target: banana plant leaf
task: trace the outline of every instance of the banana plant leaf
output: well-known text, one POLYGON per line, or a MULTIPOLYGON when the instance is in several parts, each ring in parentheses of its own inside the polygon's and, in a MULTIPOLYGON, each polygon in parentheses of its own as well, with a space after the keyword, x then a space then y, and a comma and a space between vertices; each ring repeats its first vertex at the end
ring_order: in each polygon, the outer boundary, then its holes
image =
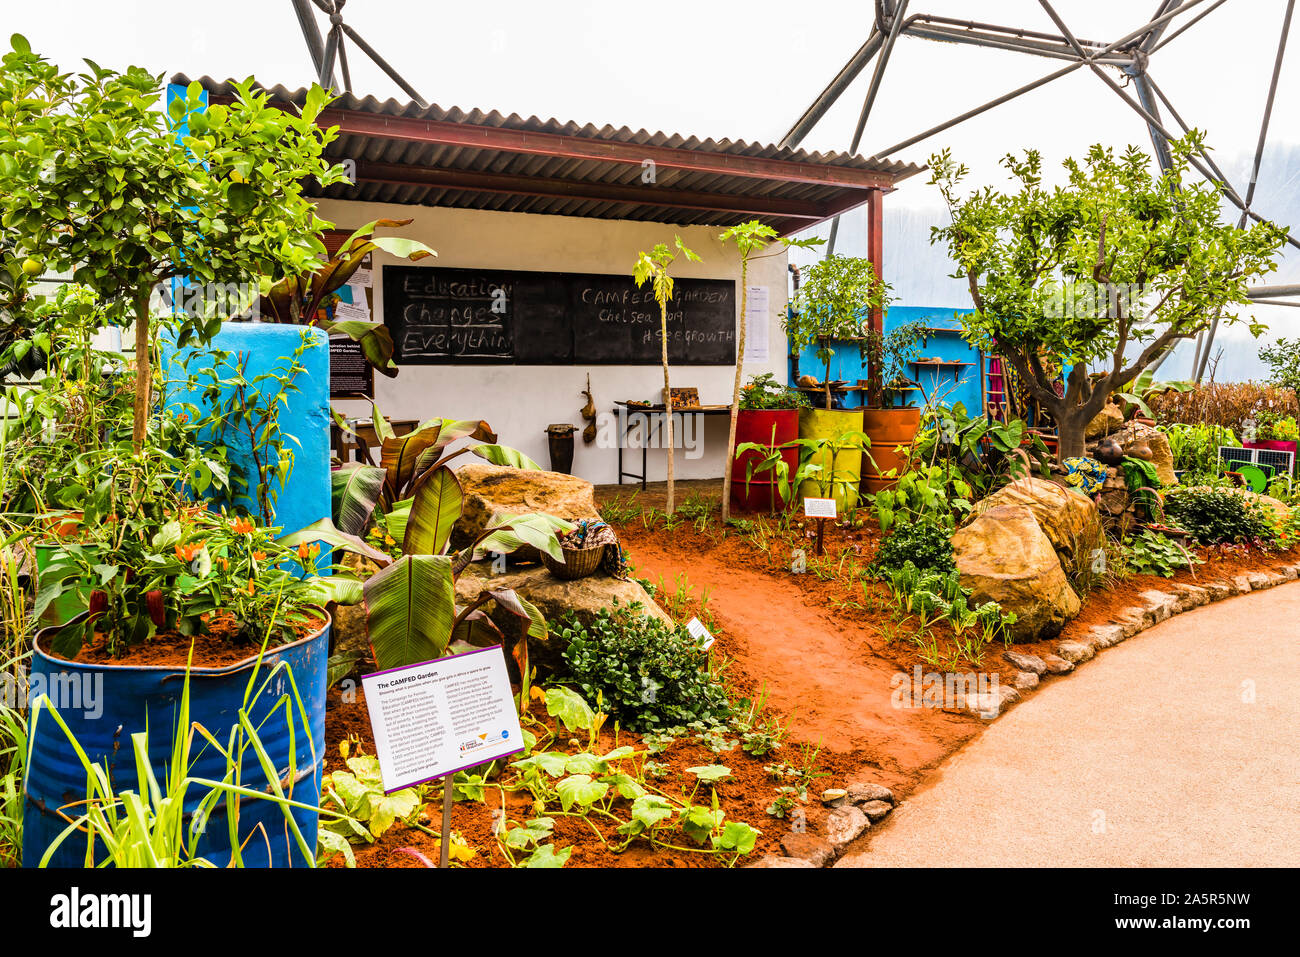
POLYGON ((391 501, 408 496, 417 473, 417 466, 421 453, 436 446, 441 426, 435 425, 423 427, 401 436, 394 436, 382 439, 381 466, 386 472, 385 490, 391 501))
POLYGON ((505 446, 494 444, 481 444, 470 449, 474 454, 496 465, 528 470, 543 470, 541 466, 525 454, 515 449, 505 446))
POLYGON ((399 367, 393 362, 394 344, 387 326, 381 323, 353 320, 330 321, 320 320, 316 323, 328 334, 336 334, 345 335, 361 346, 363 356, 371 366, 387 377, 396 377, 399 367))
POLYGON ((343 574, 336 574, 328 576, 319 577, 309 583, 304 590, 304 594, 310 602, 322 605, 332 603, 349 606, 359 604, 363 598, 363 581, 355 576, 343 574))
POLYGON ((461 514, 463 495, 460 483, 451 469, 444 465, 423 474, 416 483, 403 538, 403 551, 408 554, 442 554, 445 550, 453 528, 461 514))
POLYGON ((353 535, 361 535, 369 523, 379 502, 387 475, 384 469, 371 465, 357 464, 338 469, 331 472, 332 492, 332 507, 334 523, 341 532, 353 535))
POLYGON ((291 548, 306 543, 313 543, 322 541, 335 548, 339 548, 371 559, 382 567, 390 564, 391 560, 389 556, 367 544, 357 536, 340 531, 329 518, 324 518, 295 532, 277 539, 280 544, 291 548))
POLYGON ((413 501, 413 499, 407 498, 394 503, 385 515, 385 522, 389 535, 396 541, 404 541, 413 501))
POLYGON ((364 591, 367 613, 367 627, 377 667, 381 670, 432 660, 443 655, 451 639, 456 610, 451 560, 445 556, 423 555, 406 555, 366 581, 364 591))
POLYGON ((570 531, 575 527, 574 523, 543 513, 519 516, 499 515, 501 524, 485 530, 471 546, 473 561, 481 560, 491 553, 508 554, 527 544, 547 553, 558 561, 563 561, 563 554, 556 537, 556 531, 570 531))

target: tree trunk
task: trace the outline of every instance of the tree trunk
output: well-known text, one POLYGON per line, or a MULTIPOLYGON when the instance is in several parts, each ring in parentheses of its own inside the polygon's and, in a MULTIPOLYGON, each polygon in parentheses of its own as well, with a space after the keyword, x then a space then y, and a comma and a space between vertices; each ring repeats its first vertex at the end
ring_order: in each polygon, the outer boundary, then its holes
POLYGON ((674 449, 675 443, 673 423, 673 405, 671 395, 667 338, 667 325, 666 304, 661 304, 661 354, 664 377, 664 403, 667 419, 665 426, 667 437, 667 476, 666 511, 670 516, 675 510, 674 479, 674 449))
POLYGON ((831 360, 828 358, 826 362, 824 383, 825 393, 825 410, 832 410, 832 400, 829 375, 830 371, 831 360))
POLYGON ((740 328, 733 395, 729 418, 729 432, 727 450, 724 467, 721 514, 724 525, 730 520, 730 497, 732 478, 732 466, 735 453, 738 412, 741 395, 747 326, 747 260, 742 259, 740 328))
POLYGON ((133 445, 137 453, 143 450, 151 401, 152 364, 149 306, 149 292, 137 297, 135 304, 135 322, 136 326, 135 345, 136 376, 135 383, 133 434, 133 445))

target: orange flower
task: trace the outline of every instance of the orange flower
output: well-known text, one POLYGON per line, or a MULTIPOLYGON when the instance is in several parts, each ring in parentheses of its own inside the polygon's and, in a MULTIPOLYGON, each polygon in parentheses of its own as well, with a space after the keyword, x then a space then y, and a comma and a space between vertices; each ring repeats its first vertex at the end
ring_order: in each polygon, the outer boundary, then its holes
POLYGON ((255 526, 250 520, 242 518, 237 518, 231 521, 231 529, 236 534, 251 534, 255 531, 255 526))
POLYGON ((185 562, 189 562, 193 561, 196 555, 206 547, 206 541, 175 546, 174 552, 177 558, 185 562))
POLYGON ((222 556, 217 556, 216 562, 222 571, 229 571, 229 560, 222 556))
POLYGON ((183 424, 188 423, 189 419, 189 415, 185 413, 181 413, 176 416, 176 422, 183 424))
POLYGON ((247 590, 249 595, 255 594, 255 581, 252 577, 248 581, 248 588, 247 590))
POLYGON ((298 546, 297 554, 299 559, 304 562, 311 560, 319 551, 319 544, 304 542, 298 546))
POLYGON ((266 553, 263 551, 254 551, 252 554, 252 558, 256 561, 264 561, 266 558, 266 553))

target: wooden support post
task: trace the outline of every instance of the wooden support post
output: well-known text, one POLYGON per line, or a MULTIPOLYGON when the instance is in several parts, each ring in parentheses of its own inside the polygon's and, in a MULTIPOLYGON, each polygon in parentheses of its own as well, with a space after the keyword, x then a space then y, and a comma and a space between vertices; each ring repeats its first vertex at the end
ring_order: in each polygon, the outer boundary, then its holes
MULTIPOLYGON (((868 318, 869 329, 873 334, 869 350, 868 379, 869 383, 868 406, 881 409, 883 403, 882 360, 880 341, 879 337, 883 335, 883 309, 877 305, 870 310, 868 318)), ((877 187, 867 190, 867 215, 868 221, 867 256, 872 264, 877 280, 883 282, 883 191, 877 187)))

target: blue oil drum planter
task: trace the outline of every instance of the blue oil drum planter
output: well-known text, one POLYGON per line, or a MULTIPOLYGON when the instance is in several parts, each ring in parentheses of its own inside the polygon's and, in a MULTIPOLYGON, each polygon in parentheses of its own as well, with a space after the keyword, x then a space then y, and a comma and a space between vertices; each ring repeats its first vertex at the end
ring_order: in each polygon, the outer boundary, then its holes
MULTIPOLYGON (((303 806, 289 809, 299 834, 289 826, 280 802, 245 796, 228 799, 223 791, 213 805, 210 787, 191 782, 184 799, 185 831, 188 836, 196 814, 206 814, 194 854, 219 868, 231 864, 234 834, 243 867, 311 867, 315 850, 324 754, 324 723, 330 631, 329 614, 318 610, 324 625, 306 637, 229 666, 213 668, 195 667, 189 670, 189 708, 191 725, 200 725, 226 749, 244 708, 288 799, 303 806)), ((166 784, 186 678, 185 669, 168 666, 134 666, 66 661, 44 651, 59 629, 46 628, 34 640, 29 689, 33 706, 41 694, 49 694, 65 724, 90 761, 105 767, 114 791, 142 791, 130 735, 148 731, 148 759, 160 784, 166 784)), ((45 708, 29 710, 30 747, 24 811, 23 860, 26 867, 37 867, 52 843, 85 811, 87 773, 64 731, 45 708)), ((197 732, 193 740, 187 777, 219 781, 227 776, 227 758, 197 732)), ((55 850, 47 866, 76 868, 87 866, 87 834, 74 832, 55 850)), ((244 746, 238 784, 271 795, 274 791, 251 742, 244 746)))

